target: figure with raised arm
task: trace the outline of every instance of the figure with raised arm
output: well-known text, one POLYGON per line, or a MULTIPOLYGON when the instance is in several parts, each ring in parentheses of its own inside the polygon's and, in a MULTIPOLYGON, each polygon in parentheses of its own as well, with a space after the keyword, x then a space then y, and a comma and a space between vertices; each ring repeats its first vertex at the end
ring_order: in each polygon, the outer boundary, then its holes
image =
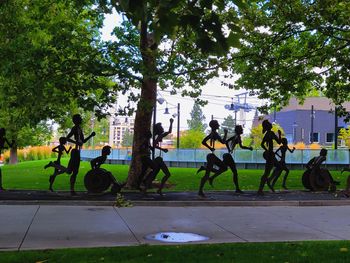
MULTIPOLYGON (((74 188, 77 175, 79 171, 80 163, 80 151, 84 143, 85 143, 96 134, 93 132, 85 139, 81 126, 82 122, 82 118, 80 114, 75 114, 72 118, 74 125, 71 130, 66 137, 67 141, 76 145, 71 151, 70 159, 67 168, 63 170, 70 175, 71 173, 70 182, 70 189, 71 195, 76 195, 75 188, 74 188), (70 138, 73 137, 74 139, 70 138)), ((51 166, 59 169, 63 169, 62 165, 56 165, 54 162, 51 166)))
POLYGON ((293 153, 295 149, 295 147, 294 146, 291 150, 288 146, 288 141, 286 138, 282 138, 281 141, 282 145, 275 151, 275 155, 276 155, 280 158, 279 162, 279 166, 275 167, 275 168, 272 174, 268 180, 268 183, 271 187, 273 189, 276 182, 283 171, 285 171, 285 174, 283 178, 282 187, 283 188, 287 190, 286 183, 287 178, 289 173, 289 170, 286 165, 285 159, 287 150, 291 153, 293 153))
POLYGON ((164 187, 166 182, 171 175, 168 168, 164 162, 161 156, 162 151, 166 153, 169 151, 161 147, 161 143, 164 137, 168 136, 172 131, 173 120, 171 117, 169 129, 166 133, 161 123, 154 124, 153 130, 154 136, 154 140, 150 149, 154 152, 157 148, 160 152, 160 155, 151 162, 146 158, 144 158, 143 163, 143 167, 142 172, 144 176, 143 182, 141 186, 143 193, 146 195, 147 189, 151 187, 153 181, 161 170, 162 170, 164 174, 157 192, 159 195, 163 195, 162 190, 164 187), (150 168, 153 170, 146 174, 146 168, 150 168))
MULTIPOLYGON (((6 132, 5 128, 0 128, 0 158, 1 156, 2 150, 10 148, 15 144, 15 141, 13 140, 12 139, 11 144, 8 140, 5 136, 6 136, 6 132), (5 146, 5 142, 8 146, 8 147, 5 146)), ((0 191, 4 191, 5 189, 3 188, 2 181, 2 172, 0 168, 0 191)))
MULTIPOLYGON (((238 174, 235 162, 232 156, 232 153, 238 143, 241 149, 253 150, 253 148, 252 147, 244 146, 242 143, 241 135, 243 134, 243 127, 240 125, 236 125, 235 128, 235 135, 226 140, 225 144, 228 151, 228 153, 223 154, 223 161, 225 165, 231 169, 233 176, 233 182, 235 186, 236 190, 234 191, 237 193, 243 193, 239 187, 238 176, 238 174)), ((208 179, 210 184, 213 185, 213 183, 214 179, 220 174, 217 174, 217 169, 214 168, 210 171, 215 173, 208 179)), ((203 166, 199 169, 202 170, 206 170, 207 168, 203 166)))
POLYGON ((65 147, 66 142, 67 144, 67 139, 64 137, 60 137, 59 140, 59 145, 53 148, 52 151, 58 154, 57 159, 56 161, 52 162, 51 161, 43 168, 47 169, 49 167, 54 167, 54 171, 53 175, 50 176, 49 180, 50 186, 49 184, 49 189, 52 193, 53 191, 53 184, 57 175, 64 173, 67 171, 67 168, 62 166, 60 160, 61 162, 61 157, 64 152, 66 152, 66 154, 70 154, 69 153, 72 148, 71 145, 68 150, 65 147))
MULTIPOLYGON (((275 154, 273 148, 273 141, 277 142, 279 145, 281 142, 281 132, 282 131, 278 130, 278 137, 272 130, 272 125, 268 120, 264 120, 262 123, 263 132, 264 136, 261 143, 261 146, 264 150, 263 156, 266 161, 264 174, 262 175, 259 187, 257 194, 259 195, 263 195, 264 194, 263 190, 264 186, 267 181, 271 171, 272 170, 274 166, 278 166, 279 164, 275 156, 275 154)), ((271 188, 272 192, 273 190, 274 189, 269 186, 271 188)))
MULTIPOLYGON (((209 127, 211 128, 211 132, 203 139, 202 144, 206 147, 212 152, 206 156, 207 162, 206 167, 202 166, 198 171, 205 170, 205 175, 201 178, 199 190, 198 195, 201 197, 205 197, 203 190, 205 184, 207 180, 209 180, 211 171, 215 171, 212 178, 216 177, 227 170, 226 164, 221 160, 213 153, 215 150, 215 141, 219 141, 220 143, 225 144, 228 130, 224 129, 224 139, 219 135, 217 131, 220 126, 217 120, 211 120, 209 123, 209 127), (213 170, 215 164, 219 169, 213 170), (207 144, 209 140, 209 145, 207 144)), ((213 178, 208 182, 212 182, 213 178)))

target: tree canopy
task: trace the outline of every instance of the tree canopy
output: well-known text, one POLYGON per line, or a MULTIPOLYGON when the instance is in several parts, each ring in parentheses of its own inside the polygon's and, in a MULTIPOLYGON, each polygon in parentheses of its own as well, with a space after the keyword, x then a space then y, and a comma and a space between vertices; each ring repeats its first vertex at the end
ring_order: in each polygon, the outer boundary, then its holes
POLYGON ((201 108, 200 105, 196 104, 194 104, 192 109, 190 113, 190 118, 187 122, 189 130, 192 130, 201 131, 203 134, 208 125, 205 123, 206 119, 205 116, 204 116, 201 108))
MULTIPOLYGON (((151 125, 152 111, 157 99, 157 89, 170 89, 172 94, 179 92, 183 95, 198 97, 201 92, 201 88, 211 78, 218 76, 219 70, 227 67, 227 62, 230 58, 230 49, 239 45, 238 36, 240 29, 237 25, 239 19, 238 10, 245 7, 244 1, 238 0, 229 0, 155 1, 125 0, 115 1, 99 0, 99 7, 107 12, 114 8, 123 18, 122 24, 116 26, 114 33, 117 39, 107 44, 108 57, 114 66, 116 74, 124 93, 128 95, 129 99, 137 102, 132 153, 133 155, 128 178, 127 187, 137 187, 141 170, 141 157, 147 154, 142 145, 151 125)), ((126 107, 127 114, 132 112, 132 107, 126 107)))
POLYGON ((197 149, 201 147, 202 143, 202 141, 206 135, 203 131, 199 130, 188 130, 182 133, 180 144, 180 148, 197 149))
POLYGON ((224 130, 227 129, 228 131, 227 137, 233 136, 235 128, 236 122, 235 124, 235 120, 232 115, 228 115, 223 121, 220 126, 219 131, 220 134, 224 134, 224 130))
POLYGON ((252 94, 256 94, 262 99, 270 99, 273 106, 284 106, 292 95, 302 99, 311 91, 317 90, 334 101, 337 106, 350 99, 350 56, 349 52, 350 40, 350 25, 349 21, 350 1, 334 0, 292 0, 288 1, 276 0, 269 1, 257 1, 242 12, 241 26, 242 30, 241 47, 236 54, 236 59, 232 65, 233 71, 240 75, 235 88, 244 88, 250 90, 252 94))
POLYGON ((30 110, 31 122, 36 123, 46 118, 54 119, 61 116, 69 107, 70 101, 75 101, 79 107, 101 113, 109 106, 113 94, 110 88, 113 83, 105 76, 110 68, 108 61, 103 58, 103 52, 98 31, 102 24, 103 16, 91 7, 92 2, 87 1, 17 0, 12 0, 3 2, 0 11, 0 53, 2 60, 0 67, 1 108, 15 108, 22 111, 21 116, 27 116, 30 110))
POLYGON ((133 140, 133 132, 128 129, 126 129, 123 135, 122 141, 121 145, 124 147, 128 147, 132 146, 133 140))
POLYGON ((10 0, 1 2, 0 15, 0 55, 1 59, 0 68, 0 119, 1 125, 7 128, 11 137, 19 142, 19 133, 24 134, 21 130, 35 127, 40 123, 48 119, 59 119, 66 115, 73 104, 86 110, 94 110, 96 114, 102 115, 106 113, 106 108, 115 100, 114 85, 109 76, 111 68, 110 64, 105 58, 98 31, 102 27, 103 16, 92 5, 93 1, 33 0, 10 0))

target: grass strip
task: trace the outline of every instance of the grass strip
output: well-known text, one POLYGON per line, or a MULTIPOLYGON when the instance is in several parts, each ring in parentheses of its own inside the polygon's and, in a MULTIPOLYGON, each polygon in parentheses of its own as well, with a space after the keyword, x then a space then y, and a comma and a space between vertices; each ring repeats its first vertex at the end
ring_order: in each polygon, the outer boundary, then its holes
MULTIPOLYGON (((1 167, 3 176, 3 185, 5 189, 22 189, 47 190, 49 185, 49 177, 53 172, 53 168, 44 169, 44 167, 49 161, 55 159, 48 159, 50 160, 28 161, 19 163, 15 165, 6 165, 1 167)), ((170 167, 171 176, 168 181, 171 187, 164 190, 179 191, 197 191, 199 186, 200 179, 205 173, 196 174, 197 168, 180 168, 170 167)), ((257 190, 260 182, 261 175, 263 174, 263 170, 248 170, 242 169, 238 170, 240 186, 242 190, 257 190)), ((228 171, 219 176, 214 182, 214 188, 207 184, 205 190, 233 190, 232 172, 228 171)), ((125 181, 127 177, 129 165, 120 165, 106 164, 101 167, 110 171, 121 182, 125 181)), ((288 177, 287 183, 288 189, 304 189, 301 182, 303 170, 291 170, 288 177)), ((76 190, 85 191, 83 180, 85 174, 91 169, 89 162, 82 161, 76 183, 76 190)), ((54 186, 54 190, 69 190, 69 181, 70 175, 66 174, 61 174, 56 179, 54 186)), ((341 175, 339 171, 331 171, 332 176, 342 184, 337 188, 345 188, 346 175, 341 175)), ((282 174, 274 189, 281 189, 282 179, 284 174, 282 174)), ((62 160, 62 165, 67 165, 68 159, 66 158, 62 160)), ((156 179, 160 180, 163 176, 161 171, 156 179)))
POLYGON ((165 245, 161 246, 157 245, 146 245, 127 247, 101 248, 71 249, 65 249, 32 251, 0 252, 0 260, 2 263, 31 262, 35 263, 72 262, 77 263, 82 262, 86 263, 93 262, 186 262, 257 262, 262 263, 267 262, 271 263, 276 262, 288 263, 315 262, 319 263, 324 262, 330 263, 349 262, 350 254, 350 241, 308 241, 306 242, 285 242, 263 243, 241 243, 219 244, 181 245, 165 245))

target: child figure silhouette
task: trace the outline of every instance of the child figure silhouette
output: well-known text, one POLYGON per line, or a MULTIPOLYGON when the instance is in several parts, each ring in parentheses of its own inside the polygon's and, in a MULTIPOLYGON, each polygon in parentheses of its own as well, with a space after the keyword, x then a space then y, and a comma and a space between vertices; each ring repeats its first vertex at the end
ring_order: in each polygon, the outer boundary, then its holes
POLYGON ((69 153, 72 148, 71 145, 68 150, 65 147, 66 142, 67 144, 67 139, 64 137, 60 137, 59 140, 59 145, 53 148, 52 151, 52 152, 56 152, 58 154, 57 159, 57 160, 53 162, 49 162, 44 168, 46 169, 49 167, 54 167, 54 173, 50 176, 49 180, 50 186, 49 184, 49 189, 52 193, 53 191, 53 187, 52 189, 56 176, 58 175, 66 172, 67 170, 67 168, 61 165, 61 158, 64 152, 66 152, 66 154, 70 154, 69 153))
POLYGON ((276 155, 280 158, 278 167, 276 166, 272 174, 269 178, 267 183, 270 185, 270 188, 274 189, 274 186, 279 177, 284 170, 285 174, 283 178, 282 187, 283 188, 287 190, 286 183, 287 178, 289 173, 289 170, 286 165, 285 159, 287 150, 291 153, 293 153, 295 149, 295 147, 294 146, 291 150, 288 146, 288 141, 286 138, 282 138, 281 141, 282 145, 275 151, 275 155, 276 155))

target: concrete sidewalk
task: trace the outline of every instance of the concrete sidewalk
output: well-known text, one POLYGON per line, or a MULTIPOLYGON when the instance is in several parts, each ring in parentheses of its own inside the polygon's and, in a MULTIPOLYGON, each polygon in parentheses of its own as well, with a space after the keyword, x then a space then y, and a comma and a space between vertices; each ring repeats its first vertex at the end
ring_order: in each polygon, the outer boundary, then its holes
POLYGON ((109 206, 65 206, 33 205, 0 205, 0 250, 19 250, 57 248, 116 246, 147 244, 165 244, 160 242, 146 240, 144 236, 162 231, 179 232, 189 232, 203 235, 211 238, 203 243, 243 242, 262 242, 285 241, 314 240, 350 240, 350 206, 288 207, 283 206, 265 207, 144 207, 117 208, 109 206))

